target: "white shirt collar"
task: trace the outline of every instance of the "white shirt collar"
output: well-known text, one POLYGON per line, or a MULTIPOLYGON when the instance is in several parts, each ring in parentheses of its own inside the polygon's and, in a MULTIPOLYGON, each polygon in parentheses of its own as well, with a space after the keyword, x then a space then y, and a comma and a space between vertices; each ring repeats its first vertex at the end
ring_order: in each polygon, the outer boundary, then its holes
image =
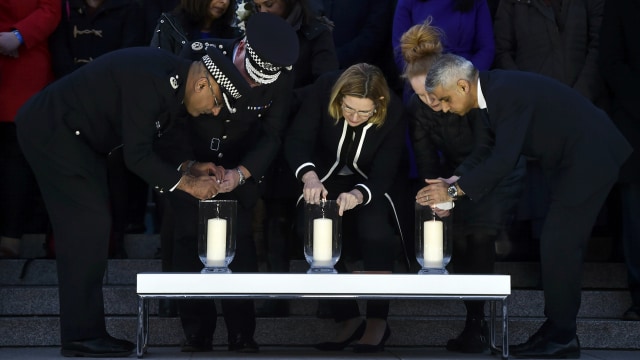
POLYGON ((480 109, 487 109, 488 112, 486 100, 484 97, 481 86, 480 81, 478 76, 477 85, 477 90, 478 104, 480 109))

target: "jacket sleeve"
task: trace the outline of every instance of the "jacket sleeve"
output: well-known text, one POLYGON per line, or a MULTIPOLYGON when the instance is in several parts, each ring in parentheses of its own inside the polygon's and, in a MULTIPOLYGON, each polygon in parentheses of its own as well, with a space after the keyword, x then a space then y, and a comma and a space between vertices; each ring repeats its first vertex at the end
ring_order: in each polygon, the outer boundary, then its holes
MULTIPOLYGON (((509 104, 491 104, 490 108, 492 112, 491 119, 495 142, 491 154, 462 176, 459 181, 459 185, 471 200, 478 200, 488 193, 506 176, 513 170, 520 159, 520 155, 531 119, 534 117, 533 104, 522 104, 516 107, 509 104)), ((482 146, 491 147, 491 143, 485 143, 492 140, 487 137, 484 144, 478 144, 482 146)), ((508 101, 508 99, 495 101, 508 101)))
POLYGON ((12 26, 21 33, 24 41, 24 45, 28 48, 32 48, 43 42, 46 42, 58 25, 60 21, 62 7, 60 0, 39 0, 37 8, 29 15, 12 26))
POLYGON ((177 100, 158 95, 157 89, 162 86, 156 82, 150 81, 141 86, 125 86, 121 87, 122 99, 136 99, 132 101, 122 101, 121 111, 122 115, 122 122, 123 154, 127 167, 151 185, 162 191, 167 191, 177 184, 181 176, 176 166, 184 160, 168 162, 168 159, 164 159, 156 153, 154 143, 157 136, 155 125, 156 121, 165 122, 169 120, 169 112, 157 105, 177 100))
POLYGON ((478 165, 485 159, 489 157, 495 144, 493 134, 487 125, 486 114, 483 110, 476 109, 465 116, 472 116, 471 123, 474 142, 473 150, 471 152, 459 166, 455 169, 454 174, 459 176, 463 176, 478 165))

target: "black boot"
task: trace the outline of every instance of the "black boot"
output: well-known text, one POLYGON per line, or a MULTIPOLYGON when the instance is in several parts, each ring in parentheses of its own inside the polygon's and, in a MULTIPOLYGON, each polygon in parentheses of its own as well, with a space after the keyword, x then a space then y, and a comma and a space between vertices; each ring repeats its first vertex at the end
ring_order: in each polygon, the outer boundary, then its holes
POLYGON ((462 332, 457 338, 449 340, 446 345, 446 349, 449 351, 463 353, 482 353, 488 350, 488 340, 487 338, 488 330, 486 322, 482 319, 466 319, 465 327, 462 332))

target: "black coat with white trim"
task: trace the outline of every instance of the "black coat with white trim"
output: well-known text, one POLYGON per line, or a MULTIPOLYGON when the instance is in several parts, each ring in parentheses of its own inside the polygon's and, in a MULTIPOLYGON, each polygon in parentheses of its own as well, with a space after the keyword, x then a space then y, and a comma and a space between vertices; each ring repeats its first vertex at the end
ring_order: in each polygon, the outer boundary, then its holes
POLYGON ((386 120, 381 127, 366 123, 351 129, 342 116, 337 122, 328 114, 328 106, 331 89, 341 72, 333 72, 322 76, 316 81, 312 90, 313 95, 305 99, 287 134, 284 147, 285 155, 291 168, 300 180, 307 171, 314 170, 323 182, 335 175, 346 165, 362 180, 355 186, 364 194, 364 206, 368 203, 373 196, 379 196, 388 192, 399 174, 399 166, 405 145, 404 135, 406 130, 407 123, 401 102, 392 92, 386 120), (354 137, 352 142, 345 141, 345 136, 353 130, 354 137))

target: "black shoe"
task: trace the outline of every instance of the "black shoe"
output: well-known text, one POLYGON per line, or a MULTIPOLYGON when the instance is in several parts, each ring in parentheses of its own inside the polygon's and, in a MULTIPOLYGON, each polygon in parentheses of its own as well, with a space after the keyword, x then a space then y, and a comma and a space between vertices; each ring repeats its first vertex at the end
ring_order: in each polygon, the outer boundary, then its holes
POLYGON ((246 337, 242 335, 239 334, 235 335, 229 335, 229 339, 228 350, 233 351, 244 353, 257 353, 259 350, 259 346, 252 337, 246 337))
POLYGON ((640 306, 634 306, 636 305, 632 306, 626 311, 625 312, 622 317, 623 320, 632 321, 640 321, 640 306))
POLYGON ((549 338, 535 333, 527 342, 509 348, 511 355, 517 358, 534 358, 557 359, 580 358, 580 345, 577 335, 571 340, 565 344, 558 343, 553 341, 549 338))
POLYGON ((130 355, 136 347, 132 342, 114 338, 110 336, 105 337, 85 340, 74 341, 63 343, 61 349, 61 355, 67 357, 126 357, 130 355))
POLYGON ((452 352, 467 353, 483 353, 489 349, 487 338, 488 331, 486 323, 484 320, 476 319, 470 319, 465 322, 465 327, 457 338, 448 340, 446 347, 447 350, 452 352))
POLYGON ((356 353, 371 353, 380 352, 384 350, 384 345, 390 336, 391 331, 387 323, 384 334, 379 344, 374 345, 366 344, 355 344, 353 350, 356 353))
POLYGON ((286 300, 266 300, 261 307, 257 308, 256 313, 256 317, 289 317, 289 302, 286 300))
POLYGON ((326 351, 333 351, 342 350, 352 342, 362 337, 364 333, 366 326, 366 321, 362 321, 361 323, 352 335, 345 340, 340 342, 325 342, 319 343, 314 346, 317 350, 326 351))
POLYGON ((207 341, 205 338, 197 336, 189 336, 183 342, 181 348, 181 352, 207 352, 212 351, 212 340, 210 339, 207 341))

